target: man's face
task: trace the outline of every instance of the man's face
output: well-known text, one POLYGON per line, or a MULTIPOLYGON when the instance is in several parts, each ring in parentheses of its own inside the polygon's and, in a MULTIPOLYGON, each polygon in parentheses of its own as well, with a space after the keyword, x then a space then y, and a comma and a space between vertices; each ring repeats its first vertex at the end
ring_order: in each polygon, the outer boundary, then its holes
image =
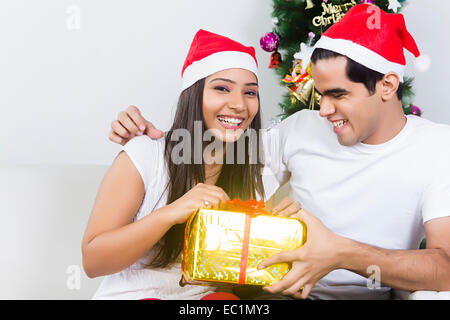
POLYGON ((377 139, 382 113, 380 108, 382 104, 382 99, 376 91, 372 96, 363 83, 357 83, 349 80, 346 73, 347 59, 344 57, 337 57, 328 59, 319 60, 314 64, 312 64, 311 72, 315 82, 315 88, 321 94, 320 107, 320 115, 327 118, 341 145, 351 146, 361 142, 368 144, 378 144, 377 139))

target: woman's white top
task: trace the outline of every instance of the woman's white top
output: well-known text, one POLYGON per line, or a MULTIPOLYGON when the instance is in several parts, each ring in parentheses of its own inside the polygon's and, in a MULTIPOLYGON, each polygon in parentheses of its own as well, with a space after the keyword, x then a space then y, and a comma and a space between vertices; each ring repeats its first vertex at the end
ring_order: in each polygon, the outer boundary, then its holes
MULTIPOLYGON (((177 262, 166 268, 151 268, 147 267, 155 253, 157 246, 161 245, 161 240, 135 263, 127 268, 117 273, 105 276, 92 299, 140 299, 147 298, 170 299, 187 299, 191 300, 198 299, 210 293, 214 292, 214 288, 209 287, 188 285, 180 288, 179 283, 181 276, 181 254, 177 262)), ((133 221, 136 221, 166 205, 167 197, 166 185, 168 180, 168 175, 164 157, 165 138, 154 140, 144 135, 131 139, 123 148, 141 175, 145 188, 145 195, 142 203, 133 221)))

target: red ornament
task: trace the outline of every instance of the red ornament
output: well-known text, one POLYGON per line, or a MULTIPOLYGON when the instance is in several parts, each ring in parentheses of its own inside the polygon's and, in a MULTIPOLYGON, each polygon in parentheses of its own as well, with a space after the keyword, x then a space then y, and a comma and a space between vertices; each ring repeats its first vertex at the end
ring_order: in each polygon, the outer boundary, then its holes
POLYGON ((281 59, 281 55, 278 51, 274 51, 271 55, 270 64, 269 63, 269 68, 279 68, 279 64, 280 64, 282 60, 281 59))

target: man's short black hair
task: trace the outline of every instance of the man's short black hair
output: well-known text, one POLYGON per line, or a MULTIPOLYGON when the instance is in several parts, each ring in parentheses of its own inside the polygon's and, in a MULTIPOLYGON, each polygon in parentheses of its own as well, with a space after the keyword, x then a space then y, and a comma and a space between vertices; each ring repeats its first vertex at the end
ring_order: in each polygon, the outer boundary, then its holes
MULTIPOLYGON (((371 95, 375 94, 376 87, 376 83, 382 79, 384 75, 383 74, 368 68, 353 60, 345 56, 330 50, 320 48, 316 48, 312 54, 311 61, 315 64, 319 60, 334 58, 342 56, 346 57, 348 62, 347 61, 346 72, 349 79, 354 82, 363 83, 368 90, 371 95)), ((400 82, 397 92, 397 96, 400 101, 402 100, 403 92, 403 83, 400 82)))

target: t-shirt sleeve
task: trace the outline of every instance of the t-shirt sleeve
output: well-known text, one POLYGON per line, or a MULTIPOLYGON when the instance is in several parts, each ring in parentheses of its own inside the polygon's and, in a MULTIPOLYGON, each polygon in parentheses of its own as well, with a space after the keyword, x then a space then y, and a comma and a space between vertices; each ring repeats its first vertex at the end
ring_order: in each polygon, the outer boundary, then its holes
POLYGON ((288 140, 289 122, 285 121, 277 126, 263 133, 264 159, 264 164, 265 164, 262 177, 267 201, 276 192, 278 188, 288 181, 291 176, 286 164, 286 152, 289 141, 288 140))
MULTIPOLYGON (((423 198, 422 212, 423 222, 424 223, 432 219, 446 217, 450 216, 450 148, 447 147, 448 141, 449 140, 443 139, 445 143, 444 145, 440 145, 440 150, 439 154, 433 157, 434 161, 430 165, 434 172, 433 177, 430 182, 426 187, 424 191, 423 198)), ((447 133, 447 136, 450 140, 450 129, 443 132, 447 133)), ((439 134, 443 134, 442 130, 439 134)))
POLYGON ((144 184, 146 192, 151 181, 157 176, 157 172, 160 171, 161 162, 164 159, 163 154, 163 144, 164 138, 153 140, 144 134, 143 136, 137 136, 133 138, 122 147, 122 151, 125 151, 140 174, 144 184))

